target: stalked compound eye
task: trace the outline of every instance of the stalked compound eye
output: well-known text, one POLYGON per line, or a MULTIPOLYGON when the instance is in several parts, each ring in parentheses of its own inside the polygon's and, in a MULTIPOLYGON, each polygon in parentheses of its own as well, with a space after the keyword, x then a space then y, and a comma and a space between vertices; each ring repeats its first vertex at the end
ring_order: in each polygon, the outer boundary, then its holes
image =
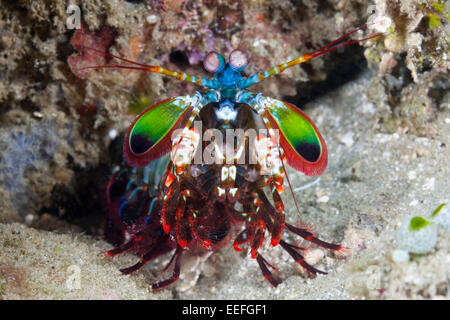
POLYGON ((230 54, 229 59, 229 63, 231 67, 238 71, 242 71, 248 63, 248 59, 247 54, 243 51, 239 49, 234 49, 230 54))
POLYGON ((224 69, 225 65, 225 61, 223 57, 218 53, 214 51, 210 51, 206 56, 203 63, 204 65, 205 70, 212 73, 216 73, 221 71, 224 69))

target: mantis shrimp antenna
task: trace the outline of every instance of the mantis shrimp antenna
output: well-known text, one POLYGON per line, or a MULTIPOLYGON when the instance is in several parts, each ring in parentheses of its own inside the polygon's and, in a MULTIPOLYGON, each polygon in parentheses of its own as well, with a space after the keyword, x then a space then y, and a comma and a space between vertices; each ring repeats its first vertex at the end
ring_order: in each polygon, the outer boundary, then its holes
POLYGON ((351 35, 359 31, 368 27, 368 25, 365 25, 350 32, 346 34, 326 45, 312 52, 303 55, 293 60, 286 63, 275 66, 265 71, 257 73, 253 75, 242 81, 240 85, 241 89, 247 88, 271 76, 277 75, 282 72, 286 69, 293 66, 303 63, 311 59, 319 56, 342 47, 372 39, 377 37, 383 35, 383 33, 379 33, 371 35, 365 38, 357 40, 348 39, 351 35))
POLYGON ((143 64, 130 60, 93 48, 85 46, 79 46, 82 48, 104 54, 110 57, 133 65, 128 65, 118 64, 114 63, 106 65, 99 65, 84 67, 77 70, 81 70, 79 71, 90 69, 112 68, 125 69, 137 70, 157 73, 162 74, 173 77, 179 80, 184 81, 191 82, 204 87, 212 89, 217 89, 215 82, 209 79, 202 77, 193 76, 183 72, 178 72, 169 70, 162 67, 143 64))

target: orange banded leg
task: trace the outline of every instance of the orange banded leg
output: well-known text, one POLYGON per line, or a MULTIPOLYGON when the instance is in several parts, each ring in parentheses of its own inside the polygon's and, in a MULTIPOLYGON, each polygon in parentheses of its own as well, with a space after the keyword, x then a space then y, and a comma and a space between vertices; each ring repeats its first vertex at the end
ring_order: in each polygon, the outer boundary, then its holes
POLYGON ((280 194, 276 188, 275 183, 272 182, 271 185, 273 198, 274 200, 275 208, 273 225, 271 231, 272 236, 271 241, 272 246, 277 246, 281 240, 282 232, 284 228, 285 220, 285 216, 283 212, 284 210, 284 205, 281 198, 280 194))
POLYGON ((110 257, 114 257, 116 255, 126 251, 130 249, 138 242, 136 238, 132 238, 131 240, 125 243, 118 247, 113 249, 106 252, 110 257))
POLYGON ((174 204, 174 199, 175 191, 178 187, 178 183, 174 174, 169 171, 165 180, 164 184, 167 189, 164 193, 162 197, 161 221, 165 233, 169 233, 170 231, 174 229, 175 225, 174 204))
POLYGON ((262 244, 264 240, 264 224, 261 220, 256 227, 256 231, 253 236, 251 240, 250 246, 251 250, 251 258, 255 259, 258 255, 258 251, 262 244))
MULTIPOLYGON (((271 232, 272 236, 271 241, 272 246, 275 246, 279 244, 285 224, 285 217, 283 212, 276 210, 270 202, 265 195, 263 191, 258 191, 258 195, 264 206, 265 211, 272 217, 273 221, 272 225, 268 227, 271 232)), ((278 192, 277 193, 279 196, 278 192)))
POLYGON ((145 264, 151 260, 150 258, 154 253, 154 247, 153 249, 145 254, 141 261, 129 267, 120 269, 121 273, 127 275, 132 273, 143 267, 145 264))
POLYGON ((275 278, 271 271, 269 270, 268 266, 272 268, 272 269, 276 269, 271 265, 270 265, 262 255, 258 253, 258 255, 256 258, 263 275, 272 286, 277 287, 281 282, 275 278))
POLYGON ((318 238, 314 236, 314 234, 306 230, 307 229, 298 228, 290 224, 286 223, 286 228, 290 231, 300 236, 306 240, 316 245, 324 248, 330 251, 342 251, 346 249, 346 248, 340 245, 329 243, 319 239, 318 238))
POLYGON ((168 249, 168 247, 164 245, 160 246, 154 246, 147 252, 143 255, 141 261, 129 267, 121 269, 119 270, 124 274, 130 274, 136 271, 142 267, 148 262, 154 259, 162 254, 166 253, 168 249))
POLYGON ((172 191, 168 191, 163 197, 163 199, 161 213, 161 218, 163 229, 165 233, 168 233, 175 228, 176 222, 176 218, 174 212, 174 200, 173 198, 174 194, 172 191))
POLYGON ((165 280, 152 284, 152 289, 154 290, 158 290, 164 288, 178 280, 180 275, 180 266, 181 256, 183 249, 179 246, 178 246, 169 264, 166 268, 171 264, 174 259, 175 259, 175 263, 173 273, 171 277, 165 280))
POLYGON ((274 206, 277 212, 278 212, 282 213, 284 210, 284 205, 279 192, 275 183, 273 180, 269 180, 269 185, 270 185, 273 198, 274 202, 274 206))
POLYGON ((277 246, 281 240, 282 235, 282 231, 284 230, 285 221, 285 217, 283 213, 277 212, 277 213, 274 218, 274 222, 271 231, 272 236, 271 241, 271 245, 273 246, 277 246))
POLYGON ((233 243, 233 247, 236 251, 240 252, 244 250, 240 248, 240 245, 249 242, 255 230, 253 227, 248 227, 239 234, 236 238, 233 243))
POLYGON ((256 211, 254 215, 249 218, 249 223, 254 224, 255 231, 251 237, 250 242, 251 254, 251 258, 255 259, 258 254, 258 250, 261 246, 264 240, 264 233, 266 226, 264 219, 264 210, 263 202, 259 199, 255 198, 253 203, 256 207, 256 211))
POLYGON ((318 274, 327 274, 327 273, 317 269, 310 265, 305 261, 305 258, 295 249, 301 249, 288 243, 281 239, 280 243, 281 247, 299 264, 312 275, 315 276, 318 274))

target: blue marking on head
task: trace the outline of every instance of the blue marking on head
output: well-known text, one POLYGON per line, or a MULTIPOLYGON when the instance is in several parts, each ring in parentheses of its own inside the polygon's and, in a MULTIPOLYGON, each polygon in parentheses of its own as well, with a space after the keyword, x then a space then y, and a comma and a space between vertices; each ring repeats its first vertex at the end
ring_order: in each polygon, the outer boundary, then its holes
POLYGON ((219 82, 221 88, 228 87, 236 87, 241 80, 242 80, 242 76, 240 72, 234 68, 229 64, 228 63, 222 72, 220 72, 216 73, 215 78, 215 80, 219 82))

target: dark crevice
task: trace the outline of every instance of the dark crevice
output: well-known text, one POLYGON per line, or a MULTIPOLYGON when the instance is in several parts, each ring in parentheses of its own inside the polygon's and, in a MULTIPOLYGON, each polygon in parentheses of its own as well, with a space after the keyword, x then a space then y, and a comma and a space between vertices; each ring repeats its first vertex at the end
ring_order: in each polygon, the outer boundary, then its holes
POLYGON ((41 208, 38 214, 50 214, 73 225, 80 227, 83 232, 93 235, 98 235, 102 227, 106 213, 107 202, 105 193, 114 166, 123 162, 122 155, 123 135, 119 135, 119 137, 113 140, 105 151, 101 153, 100 164, 94 167, 92 166, 83 168, 76 165, 72 157, 68 155, 68 167, 73 169, 74 175, 70 183, 63 185, 58 185, 53 188, 51 198, 47 205, 41 208))
MULTIPOLYGON (((327 58, 326 63, 328 67, 327 76, 325 80, 317 82, 310 81, 308 82, 303 82, 297 85, 297 95, 284 97, 283 100, 300 107, 334 90, 347 83, 356 79, 363 71, 367 69, 367 64, 363 54, 365 48, 358 46, 353 46, 331 52, 327 58)), ((300 65, 309 76, 314 76, 314 71, 311 65, 307 63, 300 65)))
POLYGON ((445 95, 448 91, 450 88, 450 82, 447 75, 443 74, 433 81, 433 83, 430 87, 428 91, 428 96, 435 102, 437 107, 439 108, 442 102, 445 95))
POLYGON ((102 224, 105 213, 105 204, 104 189, 108 181, 108 178, 111 171, 108 165, 101 165, 97 167, 85 169, 77 168, 75 171, 74 184, 57 186, 53 189, 50 201, 51 205, 42 207, 39 214, 47 213, 55 216, 72 224, 80 227, 85 232, 89 234, 96 234, 102 224))
POLYGON ((185 53, 179 50, 175 50, 177 51, 172 51, 169 56, 169 59, 171 63, 172 63, 182 70, 186 69, 189 65, 189 61, 185 53))
POLYGON ((391 73, 384 76, 383 80, 385 87, 389 92, 389 96, 388 103, 391 107, 393 109, 401 103, 402 95, 402 88, 406 87, 413 82, 411 71, 407 68, 406 63, 406 53, 400 54, 400 59, 397 59, 398 63, 392 70, 391 73))
POLYGON ((319 0, 318 2, 318 6, 317 11, 318 13, 331 12, 335 12, 335 10, 329 1, 323 0, 319 0))

